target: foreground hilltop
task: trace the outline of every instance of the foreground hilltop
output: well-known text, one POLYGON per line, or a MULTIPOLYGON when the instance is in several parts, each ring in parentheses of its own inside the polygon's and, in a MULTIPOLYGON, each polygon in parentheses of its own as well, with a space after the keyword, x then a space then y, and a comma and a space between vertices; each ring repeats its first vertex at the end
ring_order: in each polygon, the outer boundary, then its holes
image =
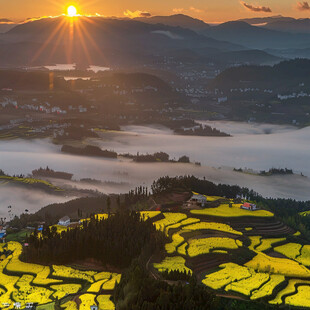
MULTIPOLYGON (((158 233, 162 232, 162 240, 166 240, 162 251, 155 246, 151 255, 141 266, 156 281, 167 281, 171 285, 190 280, 193 276, 204 285, 206 290, 215 296, 224 296, 234 299, 261 301, 265 305, 287 305, 299 307, 310 307, 308 298, 310 290, 309 280, 310 276, 310 247, 300 233, 277 220, 272 212, 261 209, 251 211, 249 204, 239 199, 228 199, 223 197, 194 194, 181 212, 144 211, 140 212, 141 221, 154 227, 158 233)), ((105 268, 98 271, 86 271, 71 268, 70 255, 79 242, 79 252, 82 256, 91 258, 91 254, 86 248, 97 240, 91 232, 106 227, 117 227, 115 220, 126 221, 126 215, 99 214, 79 221, 79 226, 64 227, 59 225, 52 226, 40 234, 30 238, 29 245, 23 249, 19 243, 10 242, 1 247, 4 257, 3 264, 7 266, 2 269, 1 284, 8 292, 0 297, 0 301, 11 303, 10 296, 23 303, 27 301, 38 302, 52 308, 59 304, 65 309, 79 301, 81 310, 97 302, 101 309, 110 309, 114 307, 110 298, 116 283, 120 282, 112 300, 118 305, 122 304, 120 291, 128 279, 112 272, 117 266, 118 256, 114 257, 113 269, 105 268), (30 260, 35 257, 41 261, 40 265, 21 262, 19 258, 23 250, 22 259, 30 260), (57 254, 61 260, 68 259, 63 265, 54 264, 57 254), (52 248, 52 244, 57 247, 57 251, 50 254, 46 251, 52 248), (25 297, 26 287, 32 291, 32 295, 25 297), (79 240, 84 235, 88 242, 81 244, 79 240), (7 282, 17 285, 8 287, 7 282), (39 250, 40 257, 34 253, 39 250), (61 233, 61 240, 56 236, 61 233), (77 233, 81 236, 75 240, 77 233), (45 259, 48 265, 42 264, 45 259), (68 284, 74 280, 75 284, 68 284)), ((118 252, 116 238, 113 247, 104 256, 107 261, 118 252)), ((103 249, 109 245, 109 238, 104 238, 102 242, 103 249)), ((117 239, 124 240, 123 232, 118 229, 117 239)), ((130 216, 127 223, 133 223, 134 218, 130 216)))

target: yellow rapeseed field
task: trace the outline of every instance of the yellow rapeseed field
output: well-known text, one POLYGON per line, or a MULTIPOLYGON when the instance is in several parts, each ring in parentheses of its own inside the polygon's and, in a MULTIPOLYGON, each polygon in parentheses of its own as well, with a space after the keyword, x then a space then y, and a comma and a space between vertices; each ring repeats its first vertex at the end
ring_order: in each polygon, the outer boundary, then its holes
POLYGON ((271 276, 270 274, 270 280, 266 283, 260 288, 258 290, 254 290, 252 293, 250 298, 253 300, 266 297, 272 295, 275 288, 276 287, 281 283, 282 283, 285 281, 285 277, 282 275, 276 275, 272 274, 271 276))
POLYGON ((185 227, 186 230, 213 230, 225 232, 240 235, 242 235, 242 232, 234 230, 232 227, 226 224, 213 222, 200 222, 198 223, 192 224, 185 227))
POLYGON ((294 261, 289 259, 278 258, 270 257, 263 253, 259 252, 252 260, 245 264, 245 266, 249 267, 261 272, 266 272, 276 274, 281 274, 286 276, 295 277, 301 277, 303 278, 310 277, 310 270, 294 261))
POLYGON ((27 303, 36 303, 43 304, 51 302, 50 296, 53 294, 53 291, 43 287, 39 287, 37 286, 31 285, 31 283, 34 278, 33 276, 29 275, 23 275, 17 282, 15 286, 19 289, 12 292, 12 299, 17 302, 20 302, 23 306, 27 303))
POLYGON ((187 218, 187 216, 186 215, 182 213, 177 213, 168 212, 164 213, 161 214, 163 214, 165 218, 154 223, 154 226, 155 224, 157 230, 166 231, 166 227, 177 223, 187 218))
MULTIPOLYGON (((194 257, 200 255, 209 253, 214 249, 238 249, 239 245, 237 244, 236 240, 229 238, 211 237, 213 238, 193 239, 189 240, 189 246, 187 250, 187 252, 190 257, 194 257)), ((242 242, 241 245, 239 246, 242 246, 242 242)))
POLYGON ((67 295, 76 293, 83 287, 79 284, 62 284, 58 285, 52 285, 51 287, 55 292, 53 295, 54 299, 55 298, 61 299, 67 295))
POLYGON ((202 283, 211 288, 215 290, 218 290, 222 288, 235 281, 239 281, 243 279, 251 277, 252 275, 248 268, 243 266, 240 266, 234 263, 227 263, 219 266, 222 269, 218 271, 207 275, 206 276, 204 280, 202 280, 202 283))
POLYGON ((62 305, 62 308, 65 310, 78 310, 77 304, 73 301, 70 301, 66 302, 66 303, 62 305))
POLYGON ((84 294, 80 296, 79 297, 80 301, 81 299, 81 303, 79 307, 79 310, 90 310, 90 307, 94 305, 96 305, 95 299, 96 295, 90 294, 84 294))
POLYGON ((115 287, 116 283, 119 283, 121 279, 121 274, 113 273, 111 278, 107 281, 103 283, 102 288, 104 290, 113 290, 115 287))
POLYGON ((81 279, 89 282, 92 283, 94 282, 93 276, 97 273, 93 271, 82 271, 65 266, 61 266, 53 265, 53 276, 57 277, 66 278, 77 279, 81 279))
POLYGON ((100 295, 97 297, 97 301, 99 305, 99 310, 115 310, 115 306, 113 302, 110 299, 111 295, 100 295))
POLYGON ((172 242, 170 243, 165 244, 165 248, 168 254, 170 254, 174 253, 179 245, 183 242, 184 242, 184 238, 178 233, 174 233, 172 237, 172 242))
POLYGON ((264 210, 251 211, 242 209, 240 208, 241 204, 232 204, 232 208, 229 207, 229 204, 221 204, 219 207, 215 208, 207 208, 200 210, 191 210, 191 213, 195 215, 205 215, 221 217, 271 217, 275 216, 271 212, 264 210))
POLYGON ((261 252, 266 251, 272 248, 273 245, 277 243, 282 242, 286 240, 286 238, 269 238, 267 239, 261 239, 261 243, 255 248, 256 251, 261 252))
POLYGON ((265 273, 256 273, 255 271, 251 270, 250 269, 251 277, 246 278, 239 281, 233 282, 229 284, 225 287, 225 291, 231 291, 235 292, 240 293, 247 296, 251 296, 251 292, 259 288, 268 281, 269 281, 270 277, 269 274, 265 273))
POLYGON ((254 251, 257 246, 261 243, 261 238, 263 237, 259 236, 250 236, 249 238, 251 242, 250 246, 248 248, 253 251, 254 251))
POLYGON ((296 285, 299 284, 305 284, 310 285, 310 281, 308 281, 297 279, 290 279, 287 286, 276 295, 275 299, 274 299, 268 302, 271 304, 277 304, 279 305, 283 303, 283 300, 282 300, 284 296, 294 293, 296 290, 296 285))
POLYGON ((167 257, 160 263, 154 263, 154 268, 155 268, 160 271, 160 272, 177 270, 182 272, 184 271, 192 273, 192 272, 189 268, 185 266, 185 262, 186 262, 184 258, 180 256, 175 256, 173 257, 167 257))
POLYGON ((108 279, 104 279, 93 283, 88 289, 87 292, 90 293, 99 293, 101 288, 103 284, 104 283, 110 280, 108 279))
POLYGON ((299 286, 296 294, 289 296, 285 298, 285 304, 293 306, 306 308, 310 307, 310 286, 299 286))
POLYGON ((274 248, 274 251, 278 252, 284 255, 289 258, 294 259, 298 256, 299 256, 301 251, 302 245, 295 243, 287 243, 287 244, 279 246, 274 248))
POLYGON ((200 220, 195 218, 188 218, 186 219, 181 221, 181 222, 171 225, 166 228, 166 229, 168 233, 170 229, 174 229, 179 228, 186 226, 185 228, 187 229, 187 225, 190 225, 191 224, 200 222, 200 220))

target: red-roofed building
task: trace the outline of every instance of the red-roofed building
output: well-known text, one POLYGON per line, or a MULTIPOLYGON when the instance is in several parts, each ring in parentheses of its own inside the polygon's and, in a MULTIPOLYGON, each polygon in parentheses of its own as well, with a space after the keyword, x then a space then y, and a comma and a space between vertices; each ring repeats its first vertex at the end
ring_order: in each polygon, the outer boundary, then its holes
POLYGON ((258 210, 257 206, 254 204, 249 203, 245 202, 240 208, 247 210, 252 211, 258 210))

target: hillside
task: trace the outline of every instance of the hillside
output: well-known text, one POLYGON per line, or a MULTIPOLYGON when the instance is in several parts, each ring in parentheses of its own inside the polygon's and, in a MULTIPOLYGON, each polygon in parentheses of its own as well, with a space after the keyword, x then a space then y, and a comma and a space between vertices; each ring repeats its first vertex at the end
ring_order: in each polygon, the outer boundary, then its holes
POLYGON ((182 14, 174 14, 176 15, 166 16, 158 16, 144 17, 140 17, 136 18, 136 20, 152 24, 162 24, 170 26, 179 27, 190 29, 196 31, 202 30, 206 29, 210 27, 208 24, 201 20, 182 14))
POLYGON ((239 21, 234 21, 221 24, 217 26, 208 28, 202 32, 206 36, 220 40, 228 41, 233 43, 238 44, 254 49, 278 48, 305 47, 310 46, 310 36, 307 34, 294 34, 269 29, 251 25, 245 22, 239 21))
MULTIPOLYGON (((49 80, 49 72, 30 72, 24 71, 4 70, 0 70, 0 89, 6 88, 10 89, 19 90, 49 90, 50 81, 49 80)), ((54 80, 54 90, 69 90, 65 82, 62 78, 57 78, 57 76, 54 80)))
POLYGON ((264 51, 258 50, 242 50, 244 51, 221 52, 210 56, 210 59, 220 62, 225 62, 235 64, 241 64, 243 63, 261 65, 274 64, 279 62, 283 59, 280 57, 275 56, 270 53, 264 51))
POLYGON ((91 58, 91 63, 106 65, 142 63, 149 62, 157 55, 164 55, 171 50, 199 48, 215 48, 225 51, 242 49, 242 47, 200 35, 189 29, 158 24, 153 25, 135 20, 125 20, 96 17, 78 17, 71 26, 70 20, 64 17, 47 18, 19 25, 0 37, 3 42, 0 47, 0 63, 8 65, 17 63, 22 64, 30 63, 37 64, 75 62, 81 64, 89 64, 91 58), (87 45, 87 53, 84 49, 87 45))
POLYGON ((285 61, 273 66, 244 66, 227 69, 216 77, 213 82, 213 86, 223 89, 226 89, 242 87, 264 87, 268 88, 288 91, 292 88, 297 86, 302 83, 309 85, 310 80, 309 76, 310 70, 310 60, 306 59, 295 59, 297 60, 285 61))
POLYGON ((251 25, 258 25, 262 24, 275 22, 282 21, 291 21, 295 19, 290 17, 285 17, 281 15, 276 15, 278 16, 265 17, 261 17, 247 18, 238 20, 238 21, 242 21, 247 23, 251 25))
POLYGON ((305 18, 307 19, 300 19, 282 20, 272 21, 267 23, 264 27, 264 28, 278 31, 283 31, 291 33, 304 33, 309 34, 310 32, 310 18, 305 18))

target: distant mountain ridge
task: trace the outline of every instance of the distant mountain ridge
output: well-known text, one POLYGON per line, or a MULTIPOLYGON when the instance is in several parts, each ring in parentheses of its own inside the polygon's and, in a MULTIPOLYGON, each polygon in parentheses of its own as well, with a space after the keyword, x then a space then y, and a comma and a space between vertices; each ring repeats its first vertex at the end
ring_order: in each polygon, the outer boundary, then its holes
POLYGON ((136 20, 151 24, 162 24, 170 26, 186 28, 196 31, 200 31, 210 27, 210 25, 199 19, 194 18, 187 15, 181 14, 174 14, 176 15, 166 16, 161 16, 143 17, 139 17, 134 19, 136 20))
POLYGON ((282 48, 303 48, 310 47, 310 34, 299 34, 286 33, 286 32, 268 29, 263 27, 253 26, 243 21, 231 21, 206 29, 202 33, 209 37, 242 45, 251 49, 282 48))
POLYGON ((263 28, 279 31, 294 33, 303 33, 310 34, 310 21, 309 17, 304 19, 300 19, 282 20, 273 21, 268 23, 263 28))
POLYGON ((35 58, 36 62, 40 64, 48 62, 53 63, 73 62, 86 63, 91 59, 93 63, 101 64, 142 63, 151 57, 158 55, 165 55, 168 51, 197 48, 209 48, 221 51, 233 51, 245 49, 242 46, 207 37, 189 29, 158 24, 150 24, 135 20, 130 20, 96 17, 80 17, 71 27, 69 18, 63 17, 47 18, 18 25, 6 33, 0 36, 0 57, 0 64, 14 63, 16 61, 23 63, 28 62, 35 58), (68 50, 72 51, 71 59, 67 60, 69 55, 63 52, 68 50), (59 29, 58 34, 54 35, 55 29, 59 29), (25 60, 24 52, 29 56, 25 60), (74 37, 69 37, 72 32, 74 37))
POLYGON ((281 15, 276 15, 278 16, 264 17, 248 18, 236 20, 239 21, 245 22, 251 25, 257 25, 262 24, 275 22, 282 21, 290 21, 295 20, 294 18, 290 17, 285 17, 281 15))

